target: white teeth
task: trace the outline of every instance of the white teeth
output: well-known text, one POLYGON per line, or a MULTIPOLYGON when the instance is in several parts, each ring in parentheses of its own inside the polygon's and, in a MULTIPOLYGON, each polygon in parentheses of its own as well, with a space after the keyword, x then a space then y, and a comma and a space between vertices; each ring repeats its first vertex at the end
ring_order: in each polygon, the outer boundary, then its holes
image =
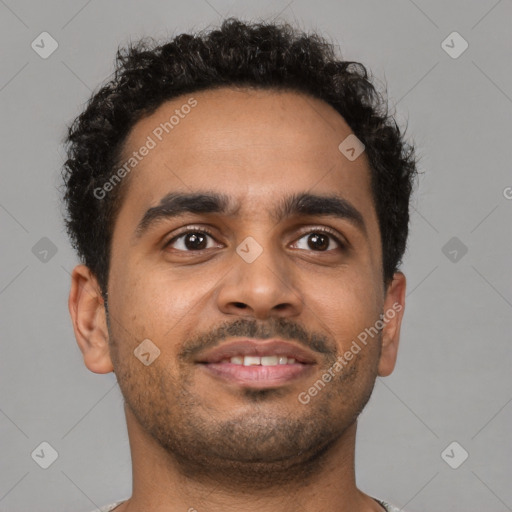
POLYGON ((261 363, 261 358, 256 356, 244 356, 243 365, 245 366, 256 365, 260 365, 261 363))
POLYGON ((276 356, 264 356, 262 357, 261 358, 261 365, 266 366, 272 366, 277 365, 278 359, 278 357, 276 356))
POLYGON ((230 358, 224 360, 221 362, 229 362, 233 364, 248 366, 257 365, 267 366, 271 366, 289 364, 293 364, 297 361, 293 358, 288 358, 285 356, 280 356, 273 355, 269 356, 234 356, 230 358))

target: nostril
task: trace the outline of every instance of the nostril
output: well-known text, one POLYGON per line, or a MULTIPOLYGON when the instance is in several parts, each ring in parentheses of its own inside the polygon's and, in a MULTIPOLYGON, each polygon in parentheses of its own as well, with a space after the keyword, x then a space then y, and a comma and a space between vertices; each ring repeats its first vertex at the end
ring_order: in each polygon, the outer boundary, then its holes
POLYGON ((236 307, 239 307, 243 309, 247 307, 248 306, 243 303, 237 302, 234 303, 236 307))

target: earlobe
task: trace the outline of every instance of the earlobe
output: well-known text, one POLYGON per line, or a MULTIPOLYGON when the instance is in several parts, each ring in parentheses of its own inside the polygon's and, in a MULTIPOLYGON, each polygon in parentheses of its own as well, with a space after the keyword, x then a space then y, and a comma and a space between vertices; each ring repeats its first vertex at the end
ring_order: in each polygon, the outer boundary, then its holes
POLYGON ((399 342, 401 325, 405 307, 406 278, 402 272, 395 272, 392 281, 387 288, 384 304, 383 320, 384 326, 382 330, 382 347, 378 367, 378 376, 387 376, 391 374, 395 366, 397 357, 399 342))
POLYGON ((77 265, 72 272, 71 287, 68 302, 69 310, 77 343, 83 355, 84 362, 88 369, 95 373, 108 373, 114 371, 110 355, 108 340, 108 333, 104 301, 97 280, 88 267, 84 265, 77 265))

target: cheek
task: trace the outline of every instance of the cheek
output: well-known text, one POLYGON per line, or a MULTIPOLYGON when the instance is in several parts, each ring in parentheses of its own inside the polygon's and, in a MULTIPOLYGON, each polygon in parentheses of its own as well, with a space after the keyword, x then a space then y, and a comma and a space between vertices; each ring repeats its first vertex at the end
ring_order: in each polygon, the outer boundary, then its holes
POLYGON ((119 318, 127 328, 131 326, 137 335, 151 338, 152 334, 156 335, 161 328, 169 330, 168 324, 172 325, 174 318, 184 314, 190 306, 187 302, 187 291, 183 283, 176 280, 169 270, 168 266, 162 265, 160 256, 156 254, 157 249, 135 251, 118 243, 117 250, 112 254, 111 265, 111 273, 109 285, 109 302, 113 310, 115 309, 119 318))
POLYGON ((134 271, 130 274, 125 275, 122 281, 117 280, 111 288, 113 301, 111 305, 121 326, 118 331, 123 338, 130 334, 140 342, 144 339, 149 338, 161 349, 176 346, 187 334, 202 313, 207 310, 217 275, 211 272, 203 278, 200 273, 192 280, 189 275, 181 277, 164 270, 148 269, 143 271, 141 266, 136 266, 134 271))
POLYGON ((182 276, 178 274, 163 270, 148 275, 139 285, 142 295, 146 298, 143 311, 147 315, 157 321, 153 327, 158 330, 162 326, 167 329, 173 328, 179 321, 195 317, 205 310, 206 304, 210 301, 218 275, 211 271, 206 274, 198 270, 193 274, 189 272, 182 276))
POLYGON ((340 352, 348 349, 354 339, 374 325, 379 318, 382 306, 382 299, 380 299, 379 291, 375 286, 375 282, 370 279, 365 279, 359 274, 341 276, 339 280, 333 279, 326 280, 322 282, 316 281, 314 287, 309 288, 315 292, 310 293, 305 300, 310 309, 318 319, 322 321, 330 334, 335 337, 340 352))

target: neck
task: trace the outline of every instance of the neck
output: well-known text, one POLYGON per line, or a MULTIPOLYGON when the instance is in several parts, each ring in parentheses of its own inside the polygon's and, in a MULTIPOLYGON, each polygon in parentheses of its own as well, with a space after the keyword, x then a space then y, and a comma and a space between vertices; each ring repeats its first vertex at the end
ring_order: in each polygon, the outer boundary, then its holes
POLYGON ((304 459, 256 466, 250 462, 250 468, 231 467, 227 462, 220 467, 192 468, 167 451, 143 429, 126 403, 125 410, 132 458, 133 476, 133 493, 130 499, 117 508, 115 512, 172 512, 176 511, 223 512, 228 509, 235 510, 270 512, 295 509, 298 502, 302 512, 356 512, 383 511, 374 500, 357 489, 355 481, 354 459, 356 430, 357 426, 355 422, 333 443, 321 452, 304 459))

